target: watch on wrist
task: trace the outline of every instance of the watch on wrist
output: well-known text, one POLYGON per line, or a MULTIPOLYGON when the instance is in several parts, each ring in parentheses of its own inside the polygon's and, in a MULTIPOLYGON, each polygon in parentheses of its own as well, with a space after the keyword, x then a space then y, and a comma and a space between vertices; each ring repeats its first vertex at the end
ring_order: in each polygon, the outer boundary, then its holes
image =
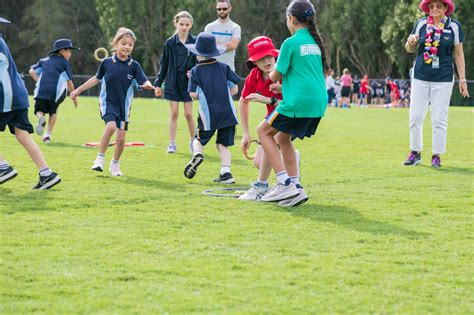
POLYGON ((270 104, 273 106, 277 103, 278 99, 274 96, 273 97, 272 95, 270 104))

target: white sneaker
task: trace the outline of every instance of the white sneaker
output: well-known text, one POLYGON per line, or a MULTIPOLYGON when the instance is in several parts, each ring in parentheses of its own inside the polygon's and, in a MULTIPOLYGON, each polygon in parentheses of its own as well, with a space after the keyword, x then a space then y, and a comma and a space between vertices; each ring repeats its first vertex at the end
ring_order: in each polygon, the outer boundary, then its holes
POLYGON ((176 144, 169 143, 171 144, 168 145, 167 152, 168 153, 176 153, 177 149, 176 144))
POLYGON ((308 201, 309 198, 305 192, 303 188, 298 188, 299 194, 296 196, 279 202, 279 206, 284 207, 295 207, 302 204, 307 201, 308 201))
POLYGON ((46 119, 43 115, 42 117, 38 118, 38 122, 35 128, 36 132, 38 135, 42 135, 44 131, 44 127, 46 126, 46 119))
POLYGON ((94 163, 91 169, 91 170, 99 172, 103 172, 104 166, 104 159, 97 159, 92 163, 94 163))
POLYGON ((291 183, 287 185, 281 184, 279 183, 272 187, 271 191, 266 194, 259 200, 266 202, 279 201, 293 197, 299 194, 298 189, 294 183, 291 183))
POLYGON ((120 164, 118 163, 113 163, 111 162, 109 166, 109 170, 112 176, 121 176, 125 175, 121 172, 120 168, 120 164))
POLYGON ((257 186, 255 183, 251 185, 250 189, 243 194, 237 199, 244 200, 250 200, 257 201, 261 199, 270 189, 269 185, 268 187, 257 186))

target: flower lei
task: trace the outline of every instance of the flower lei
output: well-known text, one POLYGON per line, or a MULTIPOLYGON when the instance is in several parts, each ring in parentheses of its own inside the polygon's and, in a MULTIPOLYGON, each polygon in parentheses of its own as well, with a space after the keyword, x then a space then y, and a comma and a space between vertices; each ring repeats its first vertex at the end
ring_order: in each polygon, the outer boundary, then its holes
POLYGON ((438 53, 438 48, 440 44, 440 40, 446 21, 444 17, 436 28, 434 25, 434 21, 432 16, 429 16, 428 19, 427 30, 425 42, 425 51, 423 55, 424 60, 426 64, 432 63, 433 59, 437 57, 438 53), (432 35, 434 31, 434 36, 432 35))

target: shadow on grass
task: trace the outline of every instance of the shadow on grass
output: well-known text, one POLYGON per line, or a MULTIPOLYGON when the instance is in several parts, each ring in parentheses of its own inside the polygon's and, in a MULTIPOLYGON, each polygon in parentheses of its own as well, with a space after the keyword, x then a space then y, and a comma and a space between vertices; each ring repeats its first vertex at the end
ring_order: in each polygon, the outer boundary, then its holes
POLYGON ((44 144, 42 145, 50 147, 67 148, 71 148, 75 149, 82 148, 86 148, 87 150, 87 147, 84 147, 80 144, 72 144, 61 142, 49 142, 51 143, 44 144))
POLYGON ((107 176, 99 176, 102 177, 107 177, 108 179, 122 183, 135 185, 140 186, 149 187, 147 188, 153 187, 166 190, 175 191, 176 193, 178 185, 174 182, 161 181, 153 179, 146 179, 128 176, 119 177, 107 176))
POLYGON ((474 168, 455 167, 449 166, 443 166, 439 168, 435 168, 428 165, 423 165, 420 167, 423 167, 429 169, 430 169, 435 172, 450 173, 458 173, 464 175, 470 176, 474 175, 474 168))
MULTIPOLYGON (((431 234, 428 233, 412 231, 392 224, 378 221, 367 218, 362 215, 356 210, 348 207, 333 205, 318 205, 304 204, 296 208, 291 208, 291 214, 295 216, 306 218, 319 222, 331 223, 342 227, 360 232, 369 233, 375 235, 393 235, 406 237, 410 239, 415 239, 424 238, 431 234)), ((284 211, 286 210, 279 207, 280 211, 284 211)))
POLYGON ((48 197, 49 193, 46 189, 46 191, 31 190, 21 195, 8 188, 0 187, 0 194, 1 195, 0 202, 0 206, 5 207, 1 214, 6 215, 17 213, 19 212, 38 211, 49 210, 48 205, 49 198, 48 197))

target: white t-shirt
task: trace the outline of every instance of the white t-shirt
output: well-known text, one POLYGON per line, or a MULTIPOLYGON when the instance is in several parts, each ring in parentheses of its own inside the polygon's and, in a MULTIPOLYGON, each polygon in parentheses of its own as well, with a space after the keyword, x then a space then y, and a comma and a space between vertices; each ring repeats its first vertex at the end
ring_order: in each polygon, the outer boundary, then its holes
POLYGON ((333 77, 328 75, 326 78, 326 89, 329 90, 332 88, 333 90, 335 87, 335 82, 333 77))
MULTIPOLYGON (((206 26, 204 31, 213 34, 216 38, 216 42, 218 46, 222 46, 230 41, 234 38, 241 39, 241 27, 237 24, 229 20, 223 23, 219 19, 210 23, 206 26)), ((235 62, 234 64, 235 56, 235 50, 227 52, 220 56, 216 57, 217 60, 226 64, 235 72, 235 62)))

